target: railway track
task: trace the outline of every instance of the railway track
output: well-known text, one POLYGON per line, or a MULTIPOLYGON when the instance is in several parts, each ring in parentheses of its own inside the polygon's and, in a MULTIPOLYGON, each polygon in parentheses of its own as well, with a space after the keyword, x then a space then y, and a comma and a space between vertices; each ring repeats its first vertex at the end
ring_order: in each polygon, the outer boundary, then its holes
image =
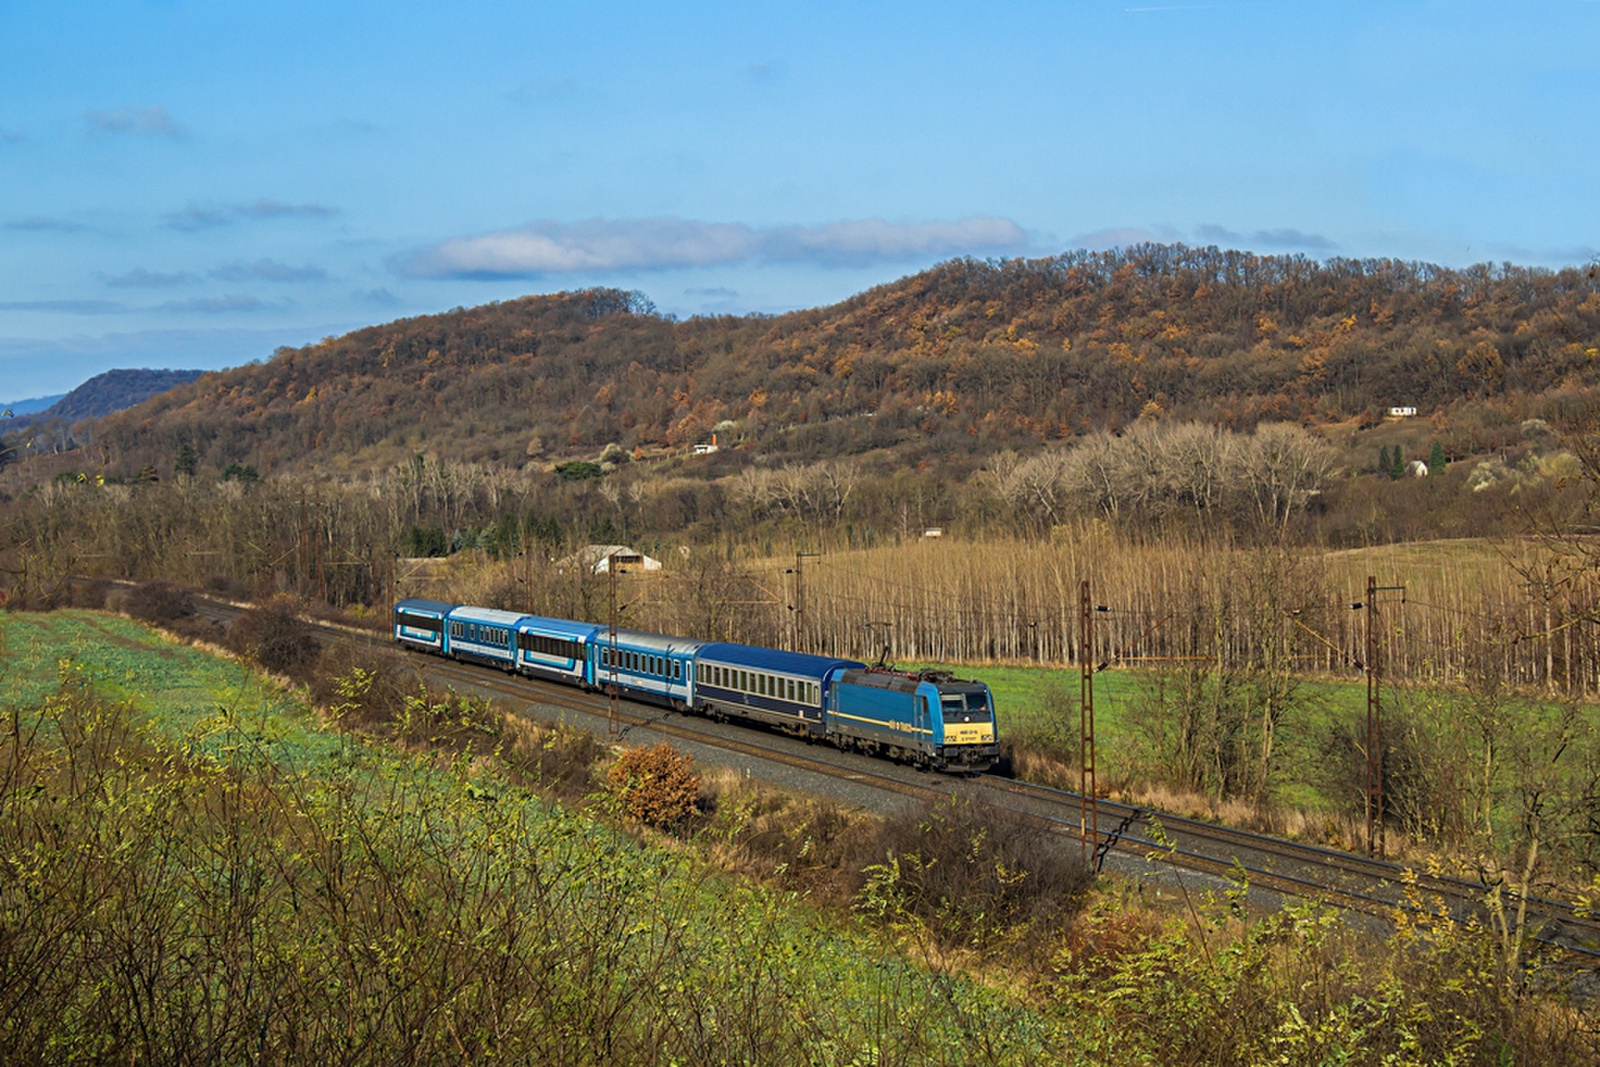
MULTIPOLYGON (((1170 813, 1099 799, 1098 856, 1114 850, 1126 853, 1167 855, 1176 865, 1221 876, 1243 875, 1251 885, 1288 895, 1319 900, 1339 907, 1385 917, 1419 898, 1429 907, 1446 909, 1457 919, 1485 915, 1484 900, 1491 887, 1465 878, 1446 876, 1340 850, 1251 832, 1170 813)), ((1527 914, 1538 921, 1534 939, 1600 958, 1600 923, 1582 914, 1569 902, 1530 896, 1527 914)), ((995 778, 994 787, 1017 797, 1035 797, 1076 809, 1080 802, 1079 794, 1033 783, 995 778)), ((1506 909, 1516 908, 1517 896, 1507 892, 1506 909)))
MULTIPOLYGON (((1102 799, 1095 832, 1097 864, 1110 856, 1157 860, 1178 869, 1218 878, 1244 878, 1252 890, 1321 901, 1338 908, 1388 920, 1399 907, 1414 907, 1419 893, 1426 909, 1447 911, 1457 918, 1484 916, 1487 887, 1472 881, 1408 869, 1398 864, 1102 799)), ((967 780, 934 774, 817 745, 760 728, 724 723, 621 699, 618 714, 624 736, 638 730, 817 777, 911 800, 947 797, 954 791, 977 797, 1044 824, 1072 842, 1080 839, 1080 798, 1076 793, 990 774, 967 780)), ((610 717, 610 700, 605 695, 416 653, 423 674, 457 688, 591 718, 596 729, 610 717)), ((1562 948, 1592 962, 1600 959, 1600 924, 1561 900, 1528 899, 1529 929, 1535 941, 1562 948)), ((381 635, 316 622, 327 638, 389 645, 381 635)), ((226 624, 242 609, 206 600, 200 613, 226 624)), ((1505 906, 1514 910, 1517 900, 1511 895, 1505 906)))

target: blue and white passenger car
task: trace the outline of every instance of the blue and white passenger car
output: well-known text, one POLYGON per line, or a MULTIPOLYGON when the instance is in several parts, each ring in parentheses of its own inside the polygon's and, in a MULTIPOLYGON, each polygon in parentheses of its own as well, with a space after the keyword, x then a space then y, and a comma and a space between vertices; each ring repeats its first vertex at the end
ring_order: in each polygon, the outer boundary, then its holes
POLYGON ((457 605, 426 599, 403 599, 396 604, 393 619, 393 636, 395 641, 403 647, 419 649, 437 654, 443 654, 445 637, 445 618, 457 605))
POLYGON ((590 650, 597 632, 605 630, 595 624, 528 615, 521 616, 515 625, 516 657, 517 670, 522 674, 587 687, 595 686, 590 650))
POLYGON ((703 645, 696 656, 695 709, 716 718, 742 717, 774 725, 796 734, 820 737, 825 735, 824 716, 832 678, 842 669, 863 667, 857 661, 729 643, 720 642, 703 645))
POLYGON ((594 685, 602 689, 614 683, 623 695, 681 709, 690 707, 693 701, 696 654, 705 643, 690 639, 621 628, 615 630, 602 626, 596 628, 591 647, 594 685))
POLYGON ((517 613, 489 608, 459 606, 450 611, 446 617, 445 654, 455 659, 488 664, 510 670, 515 670, 515 635, 517 625, 524 616, 517 613))

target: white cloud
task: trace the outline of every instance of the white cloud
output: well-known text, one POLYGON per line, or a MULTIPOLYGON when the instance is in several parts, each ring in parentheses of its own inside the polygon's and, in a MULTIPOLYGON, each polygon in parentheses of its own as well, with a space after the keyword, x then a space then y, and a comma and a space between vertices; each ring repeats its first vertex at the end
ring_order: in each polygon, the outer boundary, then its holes
POLYGON ((84 118, 93 127, 104 132, 181 138, 185 132, 172 118, 163 107, 155 106, 142 109, 121 108, 112 110, 93 110, 86 112, 84 118))
POLYGON ((784 262, 808 261, 831 265, 851 265, 943 255, 1023 250, 1027 244, 1026 232, 1012 220, 993 217, 972 218, 916 224, 891 223, 881 219, 852 220, 815 226, 752 227, 742 223, 718 223, 672 218, 623 220, 593 219, 571 224, 545 220, 516 229, 450 240, 397 258, 392 265, 401 274, 422 277, 512 277, 568 273, 700 267, 753 261, 784 262))

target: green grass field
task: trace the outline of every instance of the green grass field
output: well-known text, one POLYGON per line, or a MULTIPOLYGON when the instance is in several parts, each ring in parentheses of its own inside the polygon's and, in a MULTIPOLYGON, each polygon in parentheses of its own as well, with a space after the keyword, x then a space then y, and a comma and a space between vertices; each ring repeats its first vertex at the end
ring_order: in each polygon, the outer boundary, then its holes
MULTIPOLYGON (((1280 805, 1306 811, 1327 811, 1333 804, 1318 785, 1332 734, 1364 730, 1368 708, 1365 676, 1353 669, 1351 681, 1311 677, 1297 681, 1292 704, 1277 727, 1271 795, 1280 805)), ((953 671, 959 677, 973 677, 989 685, 994 694, 1001 736, 1044 738, 1065 747, 1075 746, 1080 724, 1081 675, 1075 669, 990 665, 919 664, 953 671)), ((1139 758, 1139 717, 1165 697, 1162 673, 1150 670, 1113 668, 1093 675, 1098 771, 1102 783, 1134 777, 1139 758)), ((1439 687, 1404 687, 1380 686, 1381 708, 1388 719, 1403 717, 1449 735, 1466 717, 1471 695, 1439 687)), ((1547 721, 1557 713, 1557 705, 1530 697, 1506 694, 1503 715, 1533 724, 1547 721)), ((1592 721, 1600 722, 1600 706, 1585 709, 1592 721)))

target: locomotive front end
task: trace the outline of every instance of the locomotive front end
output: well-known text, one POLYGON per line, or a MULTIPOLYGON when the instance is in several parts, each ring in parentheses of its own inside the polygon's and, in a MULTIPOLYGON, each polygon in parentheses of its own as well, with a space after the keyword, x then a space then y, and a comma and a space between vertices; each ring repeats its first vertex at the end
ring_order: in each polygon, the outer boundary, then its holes
POLYGON ((938 738, 942 766, 977 773, 987 770, 997 760, 999 752, 992 694, 987 685, 980 682, 950 679, 936 682, 943 735, 938 738))

